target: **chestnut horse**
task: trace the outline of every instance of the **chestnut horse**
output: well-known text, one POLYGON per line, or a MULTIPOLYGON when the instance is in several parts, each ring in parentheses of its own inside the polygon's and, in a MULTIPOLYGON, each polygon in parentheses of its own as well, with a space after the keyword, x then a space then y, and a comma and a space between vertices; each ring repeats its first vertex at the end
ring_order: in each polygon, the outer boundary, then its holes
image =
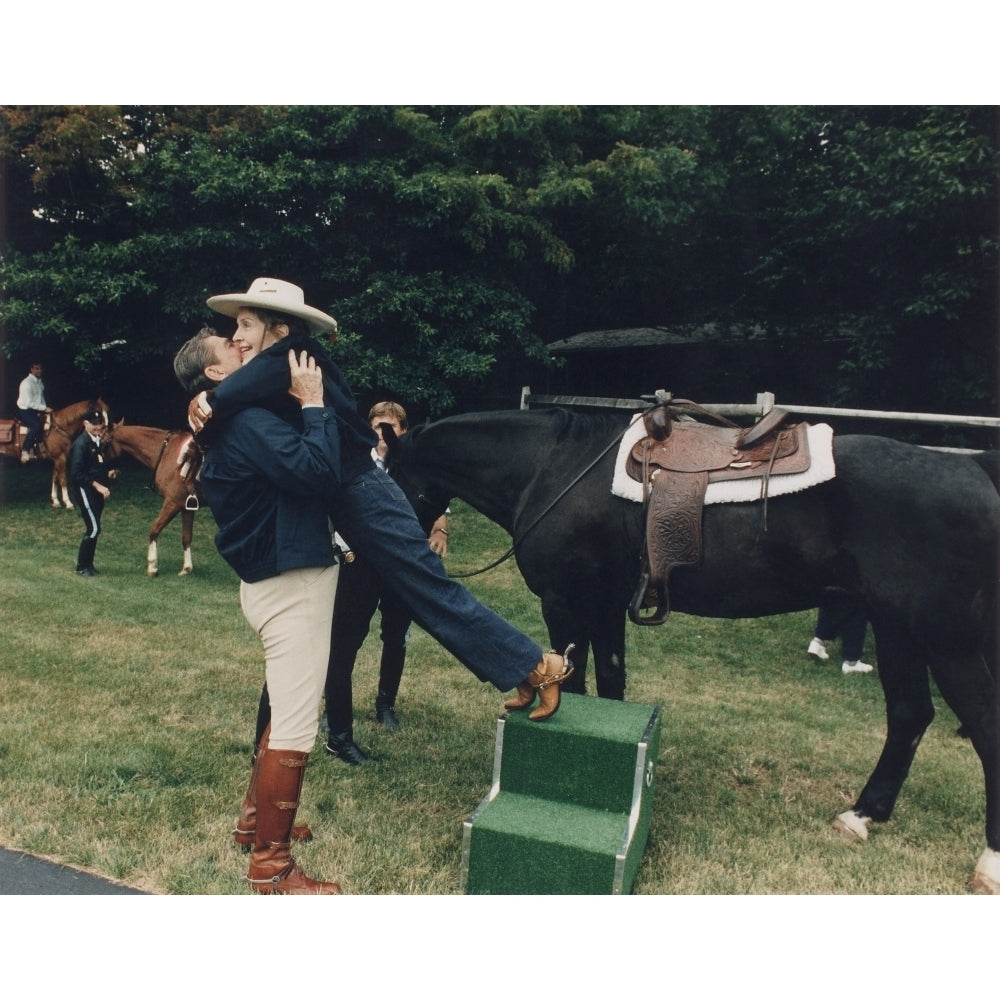
POLYGON ((109 414, 107 405, 101 398, 95 400, 83 400, 47 414, 40 440, 40 450, 42 455, 51 459, 53 463, 50 495, 52 507, 59 510, 61 493, 62 505, 67 509, 75 508, 70 499, 67 482, 67 463, 69 449, 73 441, 83 429, 83 414, 94 407, 102 412, 104 425, 109 425, 109 414))
POLYGON ((158 536, 179 512, 182 517, 183 564, 179 576, 189 575, 193 569, 191 550, 194 516, 202 500, 200 488, 195 481, 183 477, 178 471, 178 454, 192 439, 190 431, 174 431, 145 426, 126 426, 123 420, 112 425, 106 439, 105 455, 110 462, 119 459, 123 453, 130 455, 153 471, 151 486, 164 499, 160 511, 150 530, 147 558, 147 575, 154 577, 158 575, 158 536))

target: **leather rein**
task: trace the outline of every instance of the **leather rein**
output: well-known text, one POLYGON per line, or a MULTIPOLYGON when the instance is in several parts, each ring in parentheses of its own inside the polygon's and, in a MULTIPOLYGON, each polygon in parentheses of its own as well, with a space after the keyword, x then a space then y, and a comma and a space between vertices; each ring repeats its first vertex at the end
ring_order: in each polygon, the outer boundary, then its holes
MULTIPOLYGON (((497 567, 514 555, 518 546, 524 539, 580 481, 588 473, 615 447, 619 444, 629 429, 647 413, 663 403, 667 403, 678 409, 690 412, 698 412, 719 423, 730 426, 737 426, 725 417, 710 411, 706 408, 687 399, 675 399, 669 394, 658 391, 649 407, 634 417, 620 433, 616 433, 607 445, 545 508, 513 543, 504 554, 483 568, 462 573, 448 574, 452 578, 461 579, 479 575, 497 567)), ((418 499, 430 503, 424 495, 418 495, 418 499)))
MULTIPOLYGON (((640 414, 620 432, 616 434, 596 457, 570 482, 565 486, 528 526, 503 555, 481 569, 460 573, 448 574, 450 578, 461 579, 479 575, 499 566, 514 555, 517 548, 527 536, 581 480, 615 447, 619 444, 627 431, 642 415, 640 414)), ((418 499, 428 503, 426 496, 418 495, 418 499)))

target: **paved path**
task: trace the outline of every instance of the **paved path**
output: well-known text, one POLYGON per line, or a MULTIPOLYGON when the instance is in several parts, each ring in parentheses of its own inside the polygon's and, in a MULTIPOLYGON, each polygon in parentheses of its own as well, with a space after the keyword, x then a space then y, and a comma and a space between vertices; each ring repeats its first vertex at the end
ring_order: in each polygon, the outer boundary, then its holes
POLYGON ((0 848, 0 895, 144 895, 140 891, 83 871, 17 851, 0 848))

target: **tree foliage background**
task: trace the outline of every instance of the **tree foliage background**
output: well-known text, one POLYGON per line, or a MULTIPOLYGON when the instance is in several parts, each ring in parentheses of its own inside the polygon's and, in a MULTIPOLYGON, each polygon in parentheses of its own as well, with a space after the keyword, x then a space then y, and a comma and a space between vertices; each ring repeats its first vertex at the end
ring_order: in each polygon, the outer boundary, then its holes
MULTIPOLYGON (((87 106, 0 107, 0 169, 4 183, 2 249, 3 415, 13 415, 15 387, 33 356, 46 363, 50 400, 59 405, 99 392, 134 422, 177 426, 184 403, 170 368, 176 347, 206 321, 227 329, 204 305, 207 295, 244 289, 255 276, 268 273, 303 285, 309 302, 338 316, 341 333, 330 349, 363 399, 388 394, 431 416, 468 407, 488 385, 519 386, 552 363, 544 344, 586 330, 713 323, 756 325, 764 337, 819 341, 836 331, 845 345, 825 403, 992 414, 997 406, 998 116, 996 107, 860 106, 87 106)), ((650 390, 637 371, 636 394, 650 390)))

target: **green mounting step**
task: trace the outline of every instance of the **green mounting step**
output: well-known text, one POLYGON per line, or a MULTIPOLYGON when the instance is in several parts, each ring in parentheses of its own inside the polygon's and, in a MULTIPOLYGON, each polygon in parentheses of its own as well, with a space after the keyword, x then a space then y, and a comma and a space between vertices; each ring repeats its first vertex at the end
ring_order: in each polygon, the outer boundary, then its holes
POLYGON ((463 826, 461 887, 468 894, 601 894, 630 892, 648 838, 655 764, 659 750, 661 709, 657 707, 563 693, 559 712, 544 722, 531 722, 523 712, 498 719, 492 788, 463 826))

